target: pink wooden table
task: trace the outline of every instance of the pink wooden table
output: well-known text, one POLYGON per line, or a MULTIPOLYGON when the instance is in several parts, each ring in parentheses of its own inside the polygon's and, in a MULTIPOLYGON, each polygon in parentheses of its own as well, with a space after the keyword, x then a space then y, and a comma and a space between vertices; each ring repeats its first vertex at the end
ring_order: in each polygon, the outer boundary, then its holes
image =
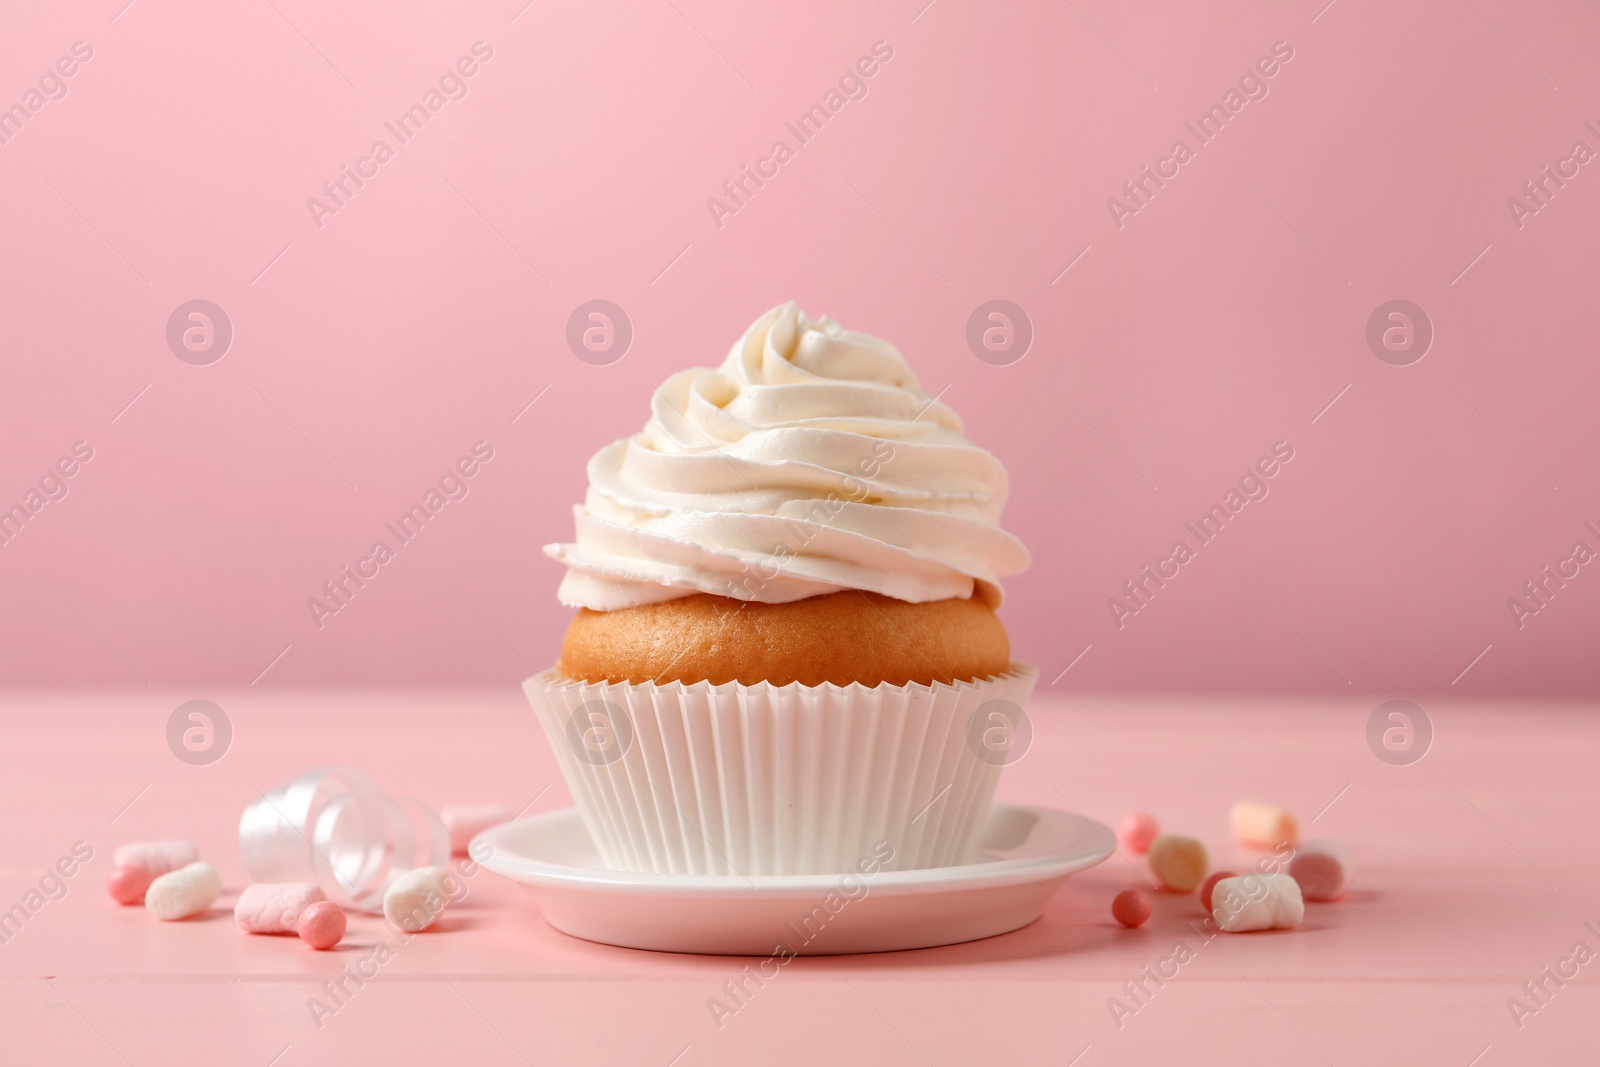
POLYGON ((438 804, 492 800, 543 812, 571 803, 544 741, 515 688, 497 691, 7 695, 0 792, 10 819, 0 871, 0 910, 20 901, 49 866, 83 840, 95 857, 0 946, 0 1058, 9 1063, 300 1065, 397 1062, 500 1064, 1065 1064, 1231 1063, 1475 1065, 1593 1063, 1600 1057, 1600 962, 1589 963, 1517 1025, 1506 1003, 1560 961, 1581 941, 1599 952, 1600 874, 1595 827, 1600 823, 1600 724, 1591 707, 1425 702, 1437 733, 1427 757, 1408 767, 1381 763, 1366 746, 1366 720, 1378 700, 1261 702, 1043 697, 1034 704, 1034 748, 1002 778, 1002 799, 1080 810, 1107 823, 1136 805, 1206 840, 1219 860, 1236 860, 1225 829, 1228 805, 1242 796, 1278 800, 1352 846, 1361 865, 1357 888, 1344 903, 1312 906, 1300 931, 1202 940, 1185 922, 1200 913, 1195 897, 1159 897, 1150 927, 1124 932, 1107 915, 1110 897, 1144 878, 1122 857, 1069 881, 1040 922, 1010 935, 954 947, 890 955, 795 960, 718 1029, 706 1004, 745 961, 631 951, 581 942, 548 928, 518 889, 482 872, 437 932, 416 937, 318 1026, 307 1002, 370 949, 380 923, 359 918, 340 953, 314 954, 296 940, 242 936, 230 910, 242 881, 236 853, 236 821, 252 796, 317 764, 360 765, 384 787, 438 804), (117 842, 188 835, 223 872, 225 895, 206 919, 170 925, 110 902, 102 887, 117 842), (166 718, 180 702, 200 694, 221 704, 234 724, 231 750, 209 767, 181 764, 165 746, 166 718), (1107 1003, 1182 940, 1195 957, 1118 1028, 1107 1003))

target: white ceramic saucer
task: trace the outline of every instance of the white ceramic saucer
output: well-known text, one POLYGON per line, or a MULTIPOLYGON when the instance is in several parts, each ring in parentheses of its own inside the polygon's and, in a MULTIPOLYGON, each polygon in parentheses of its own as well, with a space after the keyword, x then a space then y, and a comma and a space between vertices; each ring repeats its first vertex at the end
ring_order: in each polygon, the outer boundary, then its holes
POLYGON ((1060 884, 1071 874, 1102 862, 1113 851, 1113 835, 1103 826, 1077 815, 1044 808, 995 804, 980 831, 972 862, 957 866, 904 871, 886 870, 844 883, 839 875, 751 876, 658 875, 605 869, 576 809, 565 809, 501 825, 477 835, 470 850, 485 868, 524 885, 551 926, 575 937, 623 947, 688 953, 770 956, 880 952, 953 944, 1010 932, 1036 920, 1060 884))

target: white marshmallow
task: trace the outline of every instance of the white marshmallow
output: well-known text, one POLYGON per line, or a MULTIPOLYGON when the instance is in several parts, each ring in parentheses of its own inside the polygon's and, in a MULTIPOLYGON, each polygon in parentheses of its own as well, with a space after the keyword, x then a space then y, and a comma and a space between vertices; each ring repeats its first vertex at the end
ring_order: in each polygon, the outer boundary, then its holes
POLYGON ((301 913, 312 904, 326 900, 326 896, 318 886, 310 883, 257 883, 249 885, 241 894, 234 910, 235 918, 241 929, 251 933, 298 933, 298 924, 301 913))
POLYGON ((183 919, 206 911, 219 895, 221 890, 220 878, 215 868, 205 862, 193 862, 177 870, 162 874, 151 883, 145 895, 145 907, 159 919, 170 921, 183 919))
POLYGON ((1284 809, 1270 805, 1247 801, 1240 801, 1233 806, 1230 816, 1232 831, 1237 840, 1245 844, 1269 848, 1280 843, 1293 844, 1297 839, 1297 825, 1292 815, 1284 809))
POLYGON ((1299 884, 1289 875, 1280 873, 1266 874, 1256 873, 1220 880, 1213 889, 1213 919, 1223 932, 1237 933, 1259 930, 1293 928, 1304 919, 1304 904, 1299 884))
POLYGON ((448 904, 450 876, 446 868, 429 866, 410 870, 396 877, 386 890, 383 903, 384 913, 389 922, 409 932, 425 930, 433 924, 448 904))
POLYGON ((1298 882, 1305 900, 1324 901, 1335 899, 1343 894, 1353 874, 1353 865, 1348 851, 1343 844, 1332 838, 1318 838, 1301 847, 1289 864, 1288 873, 1298 882))
POLYGON ((514 813, 503 805, 487 804, 483 805, 452 805, 441 808, 440 817, 448 831, 452 855, 466 855, 472 838, 482 831, 511 820, 514 813))
POLYGON ((113 867, 134 867, 145 871, 153 878, 193 863, 198 859, 198 850, 192 842, 185 840, 164 840, 158 841, 128 843, 116 848, 113 854, 113 867))

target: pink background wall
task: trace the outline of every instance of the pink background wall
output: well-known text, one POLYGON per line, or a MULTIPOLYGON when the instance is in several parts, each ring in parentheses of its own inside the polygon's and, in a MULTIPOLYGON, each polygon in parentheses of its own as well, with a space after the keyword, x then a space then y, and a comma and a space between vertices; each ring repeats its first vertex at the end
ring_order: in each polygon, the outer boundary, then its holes
POLYGON ((0 681, 16 684, 509 683, 553 660, 566 614, 553 600, 559 571, 537 548, 568 533, 588 454, 642 424, 652 388, 679 367, 716 362, 754 315, 785 298, 892 340, 1014 475, 1007 521, 1036 554, 1005 608, 1018 651, 1063 688, 1594 694, 1600 687, 1600 566, 1586 566, 1519 630, 1506 601, 1600 526, 1594 308, 1600 165, 1586 165, 1519 227, 1506 202, 1581 140, 1600 151, 1600 9, 1591 4, 1448 0, 1201 4, 816 3, 804 13, 708 0, 448 4, 74 0, 7 11, 0 39, 0 107, 19 101, 81 39, 94 51, 0 149, 0 504, 16 502, 82 440, 93 456, 0 552, 0 681), (479 439, 495 458, 321 630, 305 604, 479 439), (1105 604, 1280 440, 1293 461, 1122 630, 1105 604), (757 159, 878 40, 894 57, 741 211, 716 226, 705 201, 757 159), (595 297, 624 307, 635 333, 624 359, 602 367, 578 360, 563 340, 569 314, 595 297), (1420 304, 1437 334, 1421 362, 1393 367, 1367 347, 1368 316, 1393 298, 1420 304), (1035 338, 1020 362, 991 366, 967 348, 967 317, 991 298, 1024 308, 1035 338), (235 336, 221 361, 191 366, 167 347, 168 316, 194 298, 224 308, 235 336), (494 53, 403 146, 384 129, 481 39, 494 53), (1185 130, 1281 40, 1294 54, 1205 146, 1185 130), (1106 202, 1182 137, 1196 155, 1119 229, 1106 202), (305 201, 383 137, 396 152, 341 209, 316 225, 305 201))

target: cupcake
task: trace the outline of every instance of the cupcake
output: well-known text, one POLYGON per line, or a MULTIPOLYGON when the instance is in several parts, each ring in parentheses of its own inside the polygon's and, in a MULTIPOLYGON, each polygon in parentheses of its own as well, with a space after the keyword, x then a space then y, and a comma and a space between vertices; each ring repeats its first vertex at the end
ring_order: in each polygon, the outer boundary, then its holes
POLYGON ((865 861, 902 869, 962 863, 988 805, 1037 672, 1011 660, 998 579, 1026 567, 1027 551, 998 525, 1008 479, 999 461, 967 440, 955 412, 924 392, 896 347, 823 318, 811 321, 791 302, 760 316, 718 367, 680 371, 657 391, 643 432, 605 447, 588 462, 589 490, 575 512, 576 538, 545 550, 567 568, 558 599, 576 610, 556 666, 524 683, 603 861, 613 868, 683 874, 797 874, 849 872, 865 861))

